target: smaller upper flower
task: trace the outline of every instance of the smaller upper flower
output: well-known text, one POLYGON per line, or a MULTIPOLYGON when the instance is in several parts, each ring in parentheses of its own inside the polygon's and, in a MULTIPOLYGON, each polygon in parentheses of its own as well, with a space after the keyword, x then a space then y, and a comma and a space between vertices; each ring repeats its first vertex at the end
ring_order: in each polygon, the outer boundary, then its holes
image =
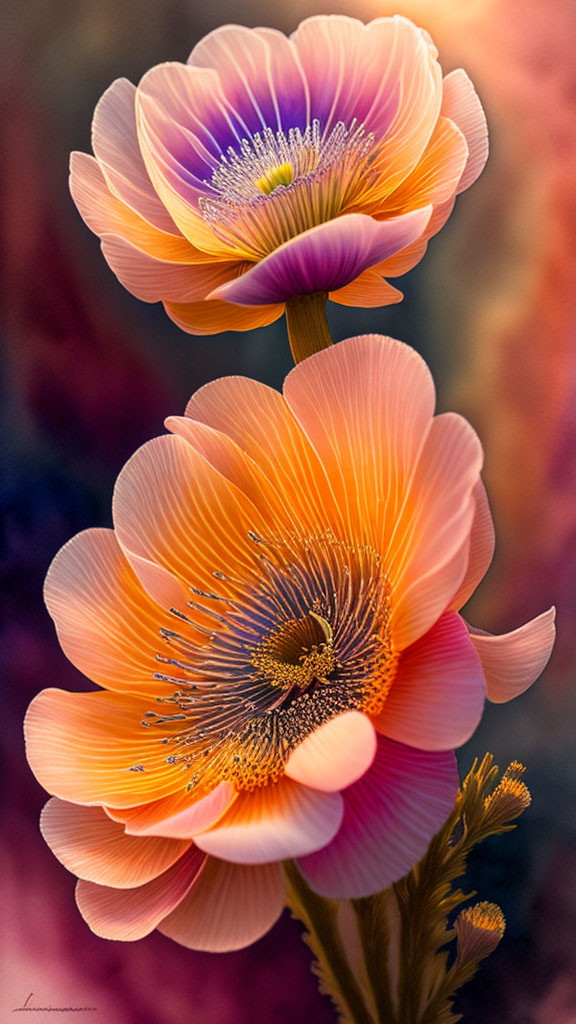
POLYGON ((430 237, 440 229, 451 212, 456 194, 468 187, 481 172, 487 157, 487 126, 481 104, 465 71, 456 70, 444 78, 429 36, 404 17, 378 18, 367 25, 346 16, 317 16, 304 21, 289 39, 276 30, 225 26, 209 34, 194 48, 187 64, 165 63, 151 69, 136 88, 124 78, 112 83, 95 110, 92 139, 95 157, 74 152, 71 165, 71 191, 86 224, 101 237, 105 258, 122 283, 143 301, 162 301, 169 316, 185 330, 197 334, 256 327, 277 320, 289 299, 322 291, 344 305, 379 306, 398 301, 403 296, 384 279, 403 274, 420 260, 430 237))

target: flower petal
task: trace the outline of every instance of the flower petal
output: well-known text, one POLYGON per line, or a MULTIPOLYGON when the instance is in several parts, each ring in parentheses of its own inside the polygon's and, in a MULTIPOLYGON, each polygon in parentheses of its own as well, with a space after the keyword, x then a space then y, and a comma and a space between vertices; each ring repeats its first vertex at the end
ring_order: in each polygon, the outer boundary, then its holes
POLYGON ((202 873, 206 858, 196 848, 190 848, 172 867, 145 885, 130 889, 119 889, 80 880, 76 888, 76 899, 79 910, 93 932, 103 938, 125 941, 136 940, 147 935, 178 906, 202 873))
POLYGON ((112 193, 141 217, 159 230, 179 235, 178 229, 154 190, 142 159, 136 128, 135 105, 136 88, 126 78, 115 80, 102 96, 95 110, 92 125, 92 147, 107 183, 112 193))
POLYGON ((147 712, 153 709, 154 701, 137 695, 108 692, 72 693, 55 689, 45 689, 33 700, 27 712, 25 723, 27 757, 34 774, 47 791, 64 800, 82 804, 104 804, 113 807, 129 807, 172 794, 183 786, 182 779, 166 765, 166 748, 161 739, 178 733, 182 723, 176 721, 163 723, 161 735, 155 727, 143 728, 142 723, 147 712))
POLYGON ((555 637, 555 608, 553 607, 523 626, 509 633, 497 636, 469 627, 470 638, 482 663, 487 682, 488 700, 497 703, 507 702, 525 692, 540 675, 544 669, 551 655, 555 637))
POLYGON ((229 377, 210 382, 192 396, 186 410, 186 417, 204 423, 230 437, 236 444, 263 472, 286 511, 301 528, 303 524, 312 533, 325 530, 327 521, 332 528, 336 528, 340 513, 321 461, 284 399, 277 391, 257 381, 242 377, 229 377))
POLYGON ((325 134, 340 120, 349 125, 354 118, 376 136, 378 165, 385 168, 390 191, 396 187, 418 160, 431 135, 439 113, 441 100, 441 71, 418 28, 409 19, 398 17, 376 19, 366 26, 356 19, 340 16, 320 16, 303 21, 292 37, 296 46, 309 84, 311 117, 318 118, 325 134))
POLYGON ((383 306, 400 302, 404 295, 385 280, 376 269, 370 268, 362 273, 355 281, 329 294, 329 298, 333 301, 348 306, 355 306, 367 308, 383 306))
POLYGON ((437 205, 449 201, 456 193, 468 156, 468 147, 463 134, 453 122, 446 118, 440 117, 429 142, 417 165, 393 193, 388 195, 386 206, 387 215, 396 215, 431 204, 437 205))
POLYGON ((190 793, 177 794, 162 801, 162 809, 157 804, 155 808, 154 820, 150 820, 151 815, 146 813, 151 805, 140 808, 134 808, 134 813, 123 813, 122 817, 125 822, 126 835, 169 837, 175 839, 190 839, 192 835, 214 826, 238 796, 229 782, 221 782, 207 796, 192 802, 190 793), (163 808, 164 817, 157 817, 163 808))
POLYGON ((327 722, 312 733, 291 753, 285 766, 285 775, 303 785, 326 792, 336 792, 358 780, 369 768, 375 755, 377 742, 373 726, 365 715, 356 711, 346 712, 327 722))
POLYGON ((122 826, 108 817, 102 808, 80 806, 52 798, 44 807, 40 822, 42 834, 50 849, 66 868, 82 879, 119 888, 133 888, 144 884, 155 878, 174 864, 188 849, 190 842, 171 838, 165 839, 154 837, 137 838, 126 835, 122 826))
POLYGON ((486 687, 482 666, 472 644, 465 624, 455 612, 448 612, 419 640, 404 651, 400 658, 396 675, 382 711, 374 723, 379 731, 389 738, 425 750, 445 750, 457 747, 469 739, 479 723, 483 711, 486 687))
POLYGON ((388 338, 371 335, 346 340, 307 359, 294 368, 285 380, 284 393, 289 407, 314 447, 327 475, 337 503, 347 521, 347 536, 367 536, 379 547, 384 524, 393 524, 399 514, 407 487, 432 420, 435 399, 433 382, 426 364, 411 347, 388 338))
POLYGON ((242 792, 237 800, 215 828, 194 837, 196 844, 207 853, 236 864, 260 864, 301 856, 323 846, 333 838, 341 824, 343 809, 342 798, 339 793, 326 793, 310 789, 285 778, 278 783, 250 792, 242 792))
POLYGON ((136 297, 147 302, 162 301, 180 303, 202 301, 210 291, 241 273, 243 265, 238 262, 213 261, 205 264, 180 264, 159 260, 137 248, 128 241, 115 235, 103 234, 101 247, 105 259, 122 284, 136 297))
POLYGON ((465 576, 451 605, 454 610, 459 610, 473 594, 476 588, 487 572, 493 558, 495 543, 495 535, 493 522, 485 488, 482 481, 478 481, 474 490, 475 506, 475 512, 470 535, 470 549, 468 567, 465 576))
POLYGON ((324 897, 359 898, 371 895, 387 887, 408 872, 424 854, 431 839, 441 827, 453 808, 458 789, 458 773, 453 752, 426 752, 397 743, 379 736, 377 756, 370 770, 344 793, 345 810, 342 827, 333 841, 323 849, 299 860, 299 868, 315 891, 324 897))
MULTIPOLYGON (((48 609, 55 622, 61 647, 72 663, 94 681, 110 689, 137 692, 153 696, 172 693, 173 689, 169 684, 153 679, 159 668, 157 657, 163 646, 159 629, 173 626, 173 619, 149 597, 142 587, 119 546, 113 531, 105 529, 89 529, 77 535, 63 547, 52 562, 45 581, 44 595, 48 609)), ((172 597, 180 597, 180 588, 177 584, 172 597)))
POLYGON ((177 578, 185 589, 192 585, 199 589, 228 595, 231 585, 214 574, 221 573, 235 577, 252 572, 258 564, 258 555, 249 537, 250 530, 261 535, 261 518, 247 497, 219 473, 180 436, 163 436, 148 442, 133 455, 119 475, 114 492, 113 515, 117 537, 142 584, 154 597, 157 567, 177 578))
POLYGON ((232 108, 231 116, 239 119, 243 131, 252 134, 266 127, 288 130, 295 127, 305 129, 309 122, 309 104, 307 83, 294 46, 282 33, 269 29, 251 29, 237 25, 225 25, 208 34, 193 49, 188 62, 193 65, 215 69, 218 73, 224 95, 232 108))
POLYGON ((157 228, 112 194, 97 160, 85 153, 71 153, 70 166, 70 191, 80 213, 88 227, 97 235, 113 234, 129 240, 134 246, 161 260, 189 264, 206 261, 206 254, 195 249, 175 228, 173 234, 157 228))
POLYGON ((285 887, 281 867, 275 864, 266 864, 259 867, 230 864, 207 857, 206 866, 189 893, 181 903, 161 924, 158 931, 188 948, 210 952, 226 952, 242 948, 256 941, 270 929, 282 913, 285 900, 285 887))
POLYGON ((348 214, 311 228, 283 244, 241 276, 213 290, 209 297, 243 305, 259 305, 286 301, 291 298, 320 291, 334 291, 350 283, 368 268, 382 261, 416 240, 424 232, 431 213, 431 208, 425 208, 385 221, 378 221, 362 214, 348 214))
POLYGON ((471 530, 476 508, 475 491, 483 461, 482 449, 477 436, 468 422, 458 415, 447 413, 435 417, 424 445, 400 514, 386 540, 385 561, 394 592, 390 625, 396 649, 401 651, 426 633, 452 601, 465 576, 469 561, 471 530))
POLYGON ((482 105, 472 83, 463 69, 458 69, 445 76, 443 84, 442 114, 453 121, 464 135, 468 144, 469 156, 458 186, 458 192, 462 192, 475 182, 486 164, 489 149, 487 121, 482 105))
POLYGON ((225 331, 246 331, 269 325, 277 320, 284 312, 284 304, 253 306, 239 306, 217 300, 206 300, 198 302, 184 303, 165 302, 164 307, 167 314, 181 329, 188 333, 199 336, 216 334, 225 331))

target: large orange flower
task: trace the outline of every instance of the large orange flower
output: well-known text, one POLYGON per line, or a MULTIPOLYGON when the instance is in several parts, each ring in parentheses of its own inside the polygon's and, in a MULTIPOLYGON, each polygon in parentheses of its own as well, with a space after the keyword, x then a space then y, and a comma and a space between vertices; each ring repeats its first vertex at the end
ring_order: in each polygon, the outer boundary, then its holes
POLYGON ((430 37, 404 17, 379 18, 367 25, 349 17, 323 16, 306 19, 289 39, 275 30, 226 26, 211 33, 194 48, 187 64, 167 63, 151 68, 136 88, 124 78, 112 83, 95 110, 92 139, 95 156, 72 154, 71 191, 85 222, 101 239, 105 259, 128 290, 145 301, 162 301, 169 316, 185 330, 199 335, 229 329, 244 330, 272 322, 299 296, 322 293, 345 305, 378 306, 399 301, 403 295, 384 279, 403 274, 422 258, 429 238, 440 229, 451 211, 456 194, 469 187, 483 168, 487 154, 487 129, 482 107, 464 70, 456 70, 444 78, 430 37))
POLYGON ((74 664, 104 689, 80 695, 49 688, 34 699, 27 716, 27 754, 38 779, 55 796, 43 814, 43 833, 56 855, 79 877, 77 903, 96 932, 114 938, 135 938, 156 928, 186 945, 203 949, 229 949, 254 940, 274 922, 284 902, 280 862, 294 857, 312 886, 324 896, 359 897, 378 891, 411 869, 451 810, 458 782, 453 749, 470 737, 481 716, 484 698, 505 702, 528 687, 547 662, 554 635, 553 610, 505 637, 469 630, 459 613, 492 559, 493 528, 480 476, 483 452, 468 422, 453 413, 434 417, 434 388, 421 357, 400 342, 372 335, 349 340, 305 360, 288 375, 284 395, 243 377, 211 382, 192 397, 185 415, 167 420, 171 433, 142 446, 121 472, 114 495, 114 530, 89 530, 75 537, 57 556, 47 576, 46 597, 63 649, 74 664))

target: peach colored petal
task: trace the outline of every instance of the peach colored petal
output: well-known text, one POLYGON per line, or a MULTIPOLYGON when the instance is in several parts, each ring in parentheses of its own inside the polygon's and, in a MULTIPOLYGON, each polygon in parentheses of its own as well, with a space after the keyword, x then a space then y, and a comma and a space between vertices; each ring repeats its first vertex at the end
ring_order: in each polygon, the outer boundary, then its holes
POLYGON ((195 335, 211 335, 225 331, 245 331, 268 325, 276 321, 284 312, 284 304, 263 305, 258 307, 233 305, 227 302, 216 300, 205 300, 200 302, 188 303, 165 302, 164 307, 167 314, 183 331, 195 335))
POLYGON ((278 783, 248 792, 243 792, 215 828, 194 837, 197 846, 205 852, 236 864, 260 864, 301 856, 323 846, 333 838, 341 824, 343 809, 342 799, 339 793, 328 793, 310 789, 285 778, 278 783))
POLYGON ((377 743, 373 725, 365 715, 357 711, 348 711, 329 721, 309 735, 290 755, 285 766, 285 775, 303 785, 326 792, 336 792, 352 784, 368 770, 374 758, 377 743))
POLYGON ((255 545, 249 542, 249 531, 261 535, 263 526, 259 513, 244 494, 219 473, 180 436, 163 436, 147 443, 133 455, 119 475, 114 492, 113 517, 118 540, 145 588, 154 595, 154 568, 158 566, 174 575, 185 588, 192 585, 202 590, 228 593, 231 585, 215 577, 215 572, 237 578, 252 574, 259 563, 255 545))
POLYGON ((469 155, 466 165, 458 186, 458 192, 462 192, 474 183, 485 166, 489 152, 488 131, 485 113, 477 94, 466 72, 462 69, 458 69, 445 76, 443 84, 442 114, 452 120, 465 136, 468 145, 469 155))
POLYGON ((226 952, 242 948, 256 941, 270 929, 282 913, 285 900, 285 886, 281 868, 278 864, 266 864, 259 867, 230 864, 207 857, 206 866, 184 900, 159 926, 159 932, 188 948, 210 952, 226 952))
POLYGON ((349 339, 319 353, 296 366, 286 378, 284 393, 289 406, 316 450, 327 474, 337 502, 346 518, 348 536, 369 538, 379 548, 384 524, 395 524, 410 479, 431 422, 434 409, 434 386, 427 366, 412 348, 394 340, 373 335, 349 339))
POLYGON ((153 189, 142 159, 136 128, 135 107, 136 90, 133 84, 123 77, 113 82, 101 98, 95 109, 92 125, 92 148, 111 192, 141 217, 159 230, 179 235, 176 225, 153 189))
POLYGON ((387 259, 372 269, 385 277, 398 277, 412 269, 421 259, 425 254, 429 241, 444 225, 448 219, 454 206, 455 198, 453 197, 446 202, 435 206, 425 231, 422 237, 395 255, 387 259))
MULTIPOLYGON (((78 534, 61 549, 50 566, 44 588, 45 601, 56 626, 61 646, 72 663, 92 680, 110 689, 137 692, 154 696, 174 692, 170 685, 154 679, 159 667, 156 655, 163 650, 160 627, 173 627, 173 619, 148 596, 121 550, 112 529, 90 529, 78 534)), ((171 603, 181 597, 181 588, 176 583, 171 603)))
POLYGON ((329 298, 333 301, 348 306, 357 306, 366 308, 383 306, 400 302, 404 294, 388 283, 373 267, 362 273, 355 281, 329 294, 329 298))
POLYGON ((108 264, 123 285, 136 297, 147 302, 162 301, 180 303, 202 301, 210 291, 242 273, 243 265, 237 262, 212 261, 206 264, 178 264, 157 259, 138 249, 128 241, 115 235, 103 234, 101 241, 102 252, 108 264))
POLYGON ((178 794, 163 801, 165 813, 164 817, 151 823, 144 818, 146 808, 142 808, 141 820, 139 823, 135 815, 128 817, 124 814, 126 834, 137 836, 159 836, 175 839, 189 839, 196 834, 215 825, 236 799, 237 795, 230 783, 221 781, 208 796, 192 802, 191 794, 186 793, 182 796, 178 794), (171 803, 173 808, 169 809, 171 803))
POLYGON ((345 812, 342 827, 332 842, 319 851, 299 860, 299 867, 314 890, 324 897, 359 898, 371 895, 387 887, 407 873, 423 855, 432 837, 440 829, 453 807, 458 789, 458 770, 453 752, 424 752, 395 742, 380 736, 377 756, 370 770, 344 793, 345 812))
POLYGON ((497 636, 469 627, 470 638, 481 660, 487 683, 488 700, 497 703, 506 702, 518 696, 527 690, 543 671, 550 657, 555 639, 555 608, 553 607, 523 626, 509 633, 497 636))
POLYGON ((469 563, 470 535, 476 508, 475 489, 482 466, 483 454, 478 438, 468 422, 456 414, 446 413, 434 419, 406 494, 402 509, 390 531, 386 530, 385 562, 394 592, 390 623, 396 650, 402 650, 423 635, 449 606, 464 578, 469 563))
POLYGON ((395 215, 431 204, 438 205, 450 200, 455 194, 468 158, 468 147, 463 134, 453 122, 441 116, 437 122, 430 140, 418 164, 393 193, 388 196, 386 203, 386 215, 395 215))
POLYGON ((186 410, 186 417, 200 421, 229 436, 262 471, 294 520, 312 533, 325 530, 327 523, 335 529, 339 516, 338 505, 331 491, 324 468, 314 449, 296 421, 283 397, 275 390, 259 382, 241 377, 230 377, 210 382, 192 396, 186 410))
POLYGON ((427 751, 454 749, 467 741, 475 730, 480 720, 484 706, 486 687, 482 666, 471 641, 465 623, 455 612, 448 612, 419 640, 402 652, 394 680, 382 711, 374 723, 377 729, 390 739, 427 751))
POLYGON ((93 932, 103 938, 126 941, 139 939, 147 935, 178 906, 202 873, 206 858, 197 850, 191 847, 172 867, 145 885, 130 889, 119 889, 80 880, 76 888, 76 899, 79 910, 93 932))
POLYGON ((136 838, 125 834, 122 825, 111 820, 102 808, 80 806, 52 798, 44 807, 40 822, 42 834, 50 849, 66 868, 84 880, 119 888, 133 888, 148 883, 173 865, 189 848, 190 842, 177 839, 152 837, 136 838))
POLYGON ((258 305, 286 301, 291 298, 320 291, 331 292, 347 285, 367 269, 399 251, 422 235, 430 218, 431 208, 427 207, 384 221, 379 221, 359 213, 347 214, 313 227, 284 243, 242 275, 214 289, 209 297, 243 305, 258 305))
POLYGON ((165 425, 171 432, 183 438, 222 475, 245 494, 276 532, 286 529, 287 524, 296 525, 290 504, 285 502, 257 464, 226 434, 207 425, 193 420, 189 416, 179 417, 167 417, 165 425))
POLYGON ((295 47, 282 33, 269 29, 250 29, 237 25, 225 25, 208 34, 194 48, 189 58, 189 63, 201 67, 214 68, 218 73, 223 92, 234 112, 233 116, 240 120, 247 133, 261 131, 266 126, 276 129, 305 128, 309 122, 309 103, 307 82, 299 62, 295 47))
POLYGON ((468 567, 463 581, 450 606, 457 611, 467 602, 488 570, 494 554, 495 540, 494 527, 484 484, 479 480, 474 490, 475 506, 475 512, 470 535, 470 550, 468 567))
POLYGON ((182 235, 159 230, 112 194, 96 159, 83 153, 72 153, 70 161, 70 191, 80 213, 88 227, 97 235, 112 234, 125 238, 138 248, 160 259, 171 262, 192 264, 206 261, 206 254, 194 249, 182 235))
POLYGON ((148 710, 154 710, 154 701, 133 694, 127 695, 112 692, 72 693, 55 689, 45 689, 32 701, 25 719, 26 751, 29 763, 39 781, 47 791, 67 801, 83 804, 104 804, 114 807, 129 807, 172 794, 183 786, 182 778, 166 764, 166 747, 160 738, 177 734, 182 723, 177 721, 164 723, 161 734, 154 726, 146 728, 141 724, 148 710))

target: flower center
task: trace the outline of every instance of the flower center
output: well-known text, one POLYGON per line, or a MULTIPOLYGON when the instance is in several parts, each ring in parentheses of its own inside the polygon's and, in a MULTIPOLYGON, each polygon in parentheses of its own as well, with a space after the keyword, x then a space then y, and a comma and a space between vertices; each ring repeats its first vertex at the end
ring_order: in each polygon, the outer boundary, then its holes
POLYGON ((389 584, 378 553, 368 545, 348 545, 328 532, 319 537, 263 540, 249 533, 260 555, 254 569, 238 580, 215 569, 214 580, 220 582, 222 593, 208 593, 192 587, 191 616, 173 608, 182 631, 163 629, 159 633, 173 654, 157 654, 158 661, 178 668, 182 675, 154 674, 156 678, 172 684, 176 692, 156 702, 173 706, 171 713, 149 710, 142 725, 160 729, 177 721, 176 732, 159 740, 173 747, 165 762, 188 772, 186 787, 201 797, 221 781, 231 781, 237 789, 253 789, 279 780, 292 750, 313 731, 342 712, 354 709, 377 715, 383 707, 398 663, 390 635, 389 584))
POLYGON ((261 677, 269 681, 272 685, 285 690, 290 690, 295 687, 300 690, 305 690, 316 682, 328 684, 328 678, 336 667, 337 663, 333 648, 332 629, 326 620, 313 612, 303 619, 290 620, 274 631, 251 652, 251 661, 261 677))
POLYGON ((230 146, 209 180, 204 181, 207 192, 199 201, 201 212, 215 234, 239 256, 249 260, 260 260, 284 242, 310 228, 334 218, 355 202, 374 176, 371 166, 374 155, 374 136, 354 119, 348 127, 339 121, 327 135, 321 133, 319 120, 314 120, 304 131, 293 127, 287 132, 266 128, 241 142, 238 151, 230 146))
POLYGON ((285 163, 272 168, 256 181, 256 185, 264 195, 268 195, 279 186, 286 186, 290 185, 294 178, 294 168, 290 162, 283 162, 285 163))

